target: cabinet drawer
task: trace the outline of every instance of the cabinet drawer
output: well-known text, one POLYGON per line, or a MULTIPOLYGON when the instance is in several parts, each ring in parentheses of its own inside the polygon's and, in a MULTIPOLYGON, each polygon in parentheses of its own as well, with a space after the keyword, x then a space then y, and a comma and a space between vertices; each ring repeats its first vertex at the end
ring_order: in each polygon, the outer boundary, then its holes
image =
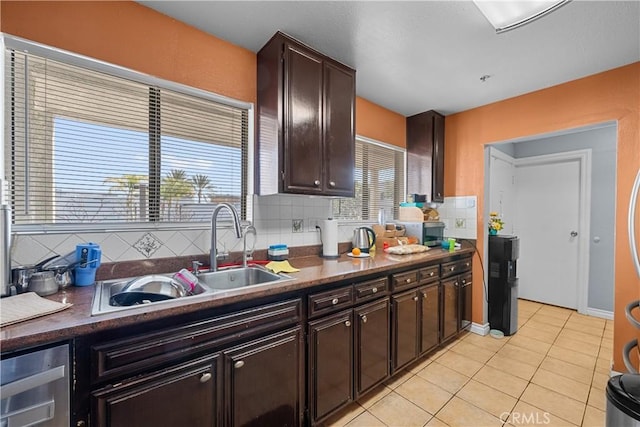
POLYGON ((393 291, 411 288, 418 284, 418 270, 414 270, 409 272, 396 274, 392 275, 393 291))
POLYGON ((434 266, 427 267, 419 270, 419 279, 421 283, 426 283, 435 280, 439 279, 440 275, 440 268, 439 264, 434 266))
POLYGON ((355 285, 355 299, 356 303, 357 303, 369 300, 388 294, 388 279, 385 277, 361 283, 355 285))
POLYGON ((471 270, 471 264, 472 266, 471 258, 467 258, 455 261, 443 264, 442 265, 442 272, 441 276, 446 277, 464 272, 471 270))
POLYGON ((350 307, 353 303, 354 299, 353 285, 347 286, 315 294, 310 295, 308 296, 309 318, 350 307))
POLYGON ((95 382, 146 371, 165 364, 204 354, 222 346, 288 326, 301 320, 301 299, 297 299, 260 306, 227 314, 211 319, 151 333, 91 346, 91 363, 96 368, 91 371, 92 382, 95 382))

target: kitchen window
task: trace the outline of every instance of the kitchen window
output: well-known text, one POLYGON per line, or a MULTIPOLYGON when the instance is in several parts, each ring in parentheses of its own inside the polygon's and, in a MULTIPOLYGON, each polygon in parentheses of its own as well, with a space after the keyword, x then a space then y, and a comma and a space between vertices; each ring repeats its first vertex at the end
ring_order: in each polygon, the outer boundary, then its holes
POLYGON ((248 201, 249 187, 250 105, 70 54, 67 58, 56 50, 53 58, 8 47, 5 51, 5 122, 4 175, 8 181, 8 199, 12 206, 15 229, 70 227, 81 229, 109 224, 108 228, 143 227, 208 222, 215 204, 222 202, 234 203, 243 220, 250 216, 248 201))
POLYGON ((405 190, 405 150, 401 148, 362 137, 357 137, 355 143, 355 198, 342 198, 333 200, 333 218, 368 221, 377 221, 380 209, 384 210, 386 219, 398 218, 399 204, 404 200, 405 190))

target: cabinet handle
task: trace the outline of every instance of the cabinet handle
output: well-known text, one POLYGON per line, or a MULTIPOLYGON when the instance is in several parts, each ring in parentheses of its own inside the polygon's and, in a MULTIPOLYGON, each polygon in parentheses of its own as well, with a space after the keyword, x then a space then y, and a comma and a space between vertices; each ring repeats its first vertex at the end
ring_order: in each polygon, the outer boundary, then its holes
POLYGON ((241 360, 236 362, 235 361, 234 366, 236 368, 242 368, 244 366, 245 362, 241 360))
POLYGON ((205 383, 211 379, 212 378, 212 374, 210 372, 206 372, 205 374, 204 372, 200 378, 200 382, 202 383, 205 383))
POLYGON ((411 279, 409 278, 408 278, 404 281, 408 284, 411 283, 411 279))
POLYGON ((414 296, 413 299, 414 301, 418 301, 418 297, 416 296, 414 296))
POLYGON ((318 187, 320 186, 320 182, 319 180, 315 180, 314 183, 315 186, 318 187))
POLYGON ((425 292, 422 293, 424 299, 428 298, 427 297, 427 293, 425 292))
POLYGON ((333 188, 334 188, 336 184, 335 183, 334 181, 330 181, 329 184, 330 187, 333 188))
POLYGON ((378 289, 377 291, 377 287, 373 287, 371 290, 371 291, 373 294, 377 293, 378 289))
POLYGON ((464 279, 462 279, 462 284, 465 284, 466 282, 466 280, 464 279))
POLYGON ((470 266, 470 263, 466 262, 468 263, 465 263, 465 266, 468 267, 470 266))
POLYGON ((332 298, 332 304, 334 305, 338 304, 339 300, 338 298, 334 298, 333 300, 332 298))
POLYGON ((450 267, 450 271, 454 271, 455 270, 455 266, 451 266, 453 267, 450 267))
POLYGON ((362 315, 361 318, 363 323, 367 323, 367 319, 368 320, 366 315, 362 315))
POLYGON ((347 320, 348 321, 344 321, 346 322, 344 323, 346 327, 350 327, 351 326, 351 322, 347 320))
POLYGON ((430 277, 434 276, 434 272, 432 270, 429 275, 430 277))

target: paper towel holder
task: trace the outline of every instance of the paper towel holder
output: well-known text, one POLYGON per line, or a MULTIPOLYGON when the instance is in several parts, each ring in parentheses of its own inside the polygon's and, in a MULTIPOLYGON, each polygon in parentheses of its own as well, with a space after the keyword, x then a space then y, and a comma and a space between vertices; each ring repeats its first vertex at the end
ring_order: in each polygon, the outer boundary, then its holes
POLYGON ((323 226, 316 225, 316 228, 320 230, 320 236, 322 248, 321 255, 322 258, 333 259, 339 258, 338 248, 337 227, 337 221, 332 218, 322 221, 323 226))

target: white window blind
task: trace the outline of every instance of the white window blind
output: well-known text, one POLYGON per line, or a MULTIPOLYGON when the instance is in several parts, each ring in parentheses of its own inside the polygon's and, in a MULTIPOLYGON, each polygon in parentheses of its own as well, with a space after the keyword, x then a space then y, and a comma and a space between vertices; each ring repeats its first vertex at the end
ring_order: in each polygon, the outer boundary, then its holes
POLYGON ((377 220, 379 210, 384 209, 386 218, 397 218, 400 202, 404 200, 405 164, 405 150, 395 147, 362 138, 357 138, 355 144, 356 153, 355 166, 355 197, 335 199, 333 203, 333 218, 361 220, 377 220))
POLYGON ((203 98, 95 71, 7 48, 5 55, 5 174, 9 182, 9 196, 16 225, 165 222, 200 222, 209 220, 214 205, 222 201, 234 204, 244 220, 246 214, 248 155, 248 110, 203 98))

